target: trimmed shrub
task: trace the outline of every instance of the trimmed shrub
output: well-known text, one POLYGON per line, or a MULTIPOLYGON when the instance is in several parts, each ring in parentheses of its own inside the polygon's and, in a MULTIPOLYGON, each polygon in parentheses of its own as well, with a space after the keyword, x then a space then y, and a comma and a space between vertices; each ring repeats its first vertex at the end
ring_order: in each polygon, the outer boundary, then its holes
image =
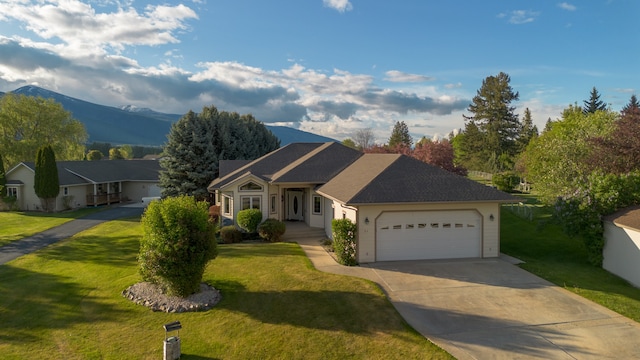
POLYGON ((165 294, 176 296, 185 297, 199 291, 202 278, 207 262, 217 256, 217 249, 215 239, 215 225, 208 221, 208 204, 204 202, 196 202, 194 198, 189 196, 167 198, 157 201, 151 202, 145 211, 141 221, 144 232, 140 247, 139 260, 139 270, 143 280, 159 285, 165 294))
POLYGON ((338 262, 341 264, 349 266, 357 265, 356 256, 356 244, 355 240, 357 225, 352 222, 348 219, 334 219, 332 222, 333 246, 338 262))
POLYGON ((257 230, 260 236, 267 241, 272 242, 276 242, 280 241, 281 236, 285 233, 286 229, 286 225, 282 222, 275 219, 269 218, 259 225, 257 230))
POLYGON ((250 233, 256 233, 258 225, 262 222, 262 214, 260 210, 256 209, 246 209, 238 212, 237 217, 237 223, 239 227, 246 231, 250 233))
POLYGON ((220 237, 224 243, 228 244, 233 243, 237 243, 242 241, 242 233, 233 225, 227 225, 229 226, 225 226, 220 229, 220 237))

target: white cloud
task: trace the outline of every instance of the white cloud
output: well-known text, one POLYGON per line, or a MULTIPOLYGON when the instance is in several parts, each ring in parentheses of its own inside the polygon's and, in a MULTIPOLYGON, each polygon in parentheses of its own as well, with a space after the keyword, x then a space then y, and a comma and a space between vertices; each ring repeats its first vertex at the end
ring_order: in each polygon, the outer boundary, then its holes
POLYGON ((52 0, 36 1, 9 0, 0 2, 0 13, 4 14, 4 19, 14 19, 25 24, 25 28, 46 40, 63 43, 69 52, 102 54, 107 47, 121 52, 126 46, 139 45, 155 45, 180 42, 175 36, 175 31, 187 29, 186 20, 198 18, 196 13, 185 5, 169 6, 162 5, 154 6, 148 5, 141 14, 133 7, 125 8, 120 8, 112 12, 97 12, 90 4, 86 4, 76 0, 56 1, 52 0))
POLYGON ((577 7, 574 5, 570 4, 566 2, 561 2, 563 3, 558 3, 557 6, 562 9, 565 10, 569 11, 573 11, 577 10, 577 7))
POLYGON ((507 18, 509 23, 514 24, 524 24, 529 23, 535 21, 540 14, 541 13, 529 10, 515 10, 505 13, 501 13, 496 16, 499 18, 507 18))
POLYGON ((392 82, 426 82, 435 80, 435 78, 427 76, 407 73, 395 70, 391 70, 386 72, 386 76, 385 80, 392 82))
POLYGON ((333 8, 333 9, 337 10, 342 13, 346 12, 344 11, 349 11, 353 9, 353 7, 349 0, 323 0, 323 3, 325 7, 333 8))

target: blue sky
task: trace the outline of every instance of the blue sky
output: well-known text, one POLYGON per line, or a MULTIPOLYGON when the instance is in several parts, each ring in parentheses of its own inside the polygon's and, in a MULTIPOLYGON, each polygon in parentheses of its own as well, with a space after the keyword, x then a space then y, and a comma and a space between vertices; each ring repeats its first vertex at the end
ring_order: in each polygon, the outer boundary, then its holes
POLYGON ((521 115, 528 106, 536 123, 541 129, 548 118, 556 119, 569 104, 582 104, 594 85, 611 108, 618 111, 640 87, 640 24, 640 2, 633 0, 553 1, 305 0, 202 0, 165 2, 121 0, 1 0, 0 5, 0 91, 10 91, 24 85, 36 85, 74 97, 106 105, 130 105, 179 114, 213 104, 223 110, 252 114, 264 123, 289 126, 342 140, 359 129, 372 128, 378 143, 386 142, 396 121, 406 121, 414 138, 441 136, 464 126, 463 114, 485 78, 503 71, 510 75, 512 88, 520 93, 520 100, 514 104, 521 115))

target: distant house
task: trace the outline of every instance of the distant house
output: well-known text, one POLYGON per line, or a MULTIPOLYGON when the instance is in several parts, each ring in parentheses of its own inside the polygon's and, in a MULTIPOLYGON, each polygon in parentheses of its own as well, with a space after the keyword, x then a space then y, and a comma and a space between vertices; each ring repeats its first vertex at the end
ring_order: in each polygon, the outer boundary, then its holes
POLYGON ((264 219, 272 218, 284 221, 301 221, 312 227, 323 228, 327 237, 331 237, 331 223, 333 219, 348 218, 357 224, 357 260, 361 263, 380 261, 455 258, 486 258, 500 256, 500 203, 517 201, 511 195, 406 156, 397 154, 365 154, 335 142, 321 143, 292 143, 253 161, 220 161, 220 176, 207 187, 214 194, 222 216, 227 222, 234 222, 239 211, 250 208, 260 209, 264 219))
MULTIPOLYGON (((158 186, 160 166, 158 161, 148 160, 105 160, 101 161, 57 161, 60 191, 56 201, 55 211, 91 206, 96 206, 130 201, 141 202, 143 197, 149 197, 160 196, 160 190, 158 186)), ((36 196, 34 188, 35 162, 22 162, 11 169, 6 173, 7 183, 7 194, 17 198, 16 206, 20 210, 41 210, 40 199, 36 196)))
POLYGON ((624 209, 604 219, 604 235, 605 243, 603 251, 603 268, 623 278, 636 287, 640 287, 640 207, 637 206, 624 209))

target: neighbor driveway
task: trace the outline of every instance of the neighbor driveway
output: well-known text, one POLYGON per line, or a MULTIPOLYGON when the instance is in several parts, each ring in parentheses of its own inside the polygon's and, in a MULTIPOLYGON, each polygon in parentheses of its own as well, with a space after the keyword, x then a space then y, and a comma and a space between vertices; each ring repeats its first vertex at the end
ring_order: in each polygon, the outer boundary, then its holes
POLYGON ((532 358, 555 359, 640 359, 640 325, 631 320, 542 279, 502 259, 477 259, 473 260, 380 262, 356 267, 339 266, 315 241, 300 239, 299 243, 317 269, 327 272, 362 277, 378 283, 404 319, 421 334, 459 359, 525 359, 532 358))

